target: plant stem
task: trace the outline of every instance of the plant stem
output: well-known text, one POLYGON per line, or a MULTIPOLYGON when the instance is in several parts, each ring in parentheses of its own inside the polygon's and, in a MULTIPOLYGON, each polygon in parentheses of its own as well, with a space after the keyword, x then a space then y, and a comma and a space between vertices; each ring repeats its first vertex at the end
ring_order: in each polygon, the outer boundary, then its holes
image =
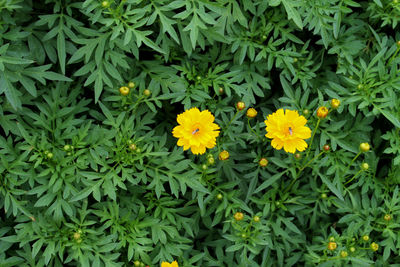
POLYGON ((317 130, 321 121, 320 117, 317 122, 317 124, 312 134, 312 135, 309 147, 306 154, 305 160, 307 159, 310 152, 313 141, 317 130))
POLYGON ((360 151, 352 160, 346 168, 345 173, 344 171, 344 176, 346 174, 350 167, 359 156, 360 154, 361 156, 362 151, 360 151))
POLYGON ((252 128, 250 124, 250 122, 249 117, 247 120, 248 126, 253 133, 255 134, 258 139, 262 140, 262 136, 261 138, 252 128))
POLYGON ((359 175, 362 171, 363 170, 359 170, 351 179, 347 181, 344 185, 346 185, 355 179, 355 177, 359 175))

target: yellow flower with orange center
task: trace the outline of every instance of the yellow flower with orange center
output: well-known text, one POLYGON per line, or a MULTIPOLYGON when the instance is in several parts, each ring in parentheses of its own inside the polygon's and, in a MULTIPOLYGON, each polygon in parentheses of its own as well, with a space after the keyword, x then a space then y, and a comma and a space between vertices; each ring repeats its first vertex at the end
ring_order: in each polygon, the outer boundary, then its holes
POLYGON ((177 261, 173 261, 172 263, 164 262, 161 263, 161 267, 179 267, 177 261))
POLYGON ((265 136, 272 139, 271 145, 275 148, 279 150, 283 148, 286 152, 295 153, 297 149, 299 151, 304 151, 308 146, 304 139, 307 139, 311 137, 311 129, 305 125, 307 123, 307 119, 303 116, 299 115, 298 111, 278 109, 275 113, 268 115, 265 121, 267 134, 265 136))
POLYGON ((183 146, 184 151, 190 148, 193 154, 204 154, 207 148, 213 148, 216 144, 216 138, 219 134, 219 130, 220 128, 217 124, 213 123, 215 118, 208 110, 201 111, 197 108, 192 108, 182 113, 177 116, 177 122, 180 124, 174 128, 172 132, 174 137, 178 138, 177 146, 183 146))

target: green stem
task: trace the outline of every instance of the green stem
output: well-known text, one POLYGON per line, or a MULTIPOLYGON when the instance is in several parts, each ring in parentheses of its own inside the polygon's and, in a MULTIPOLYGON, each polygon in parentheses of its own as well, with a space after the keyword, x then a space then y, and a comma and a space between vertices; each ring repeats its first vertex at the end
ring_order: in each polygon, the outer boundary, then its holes
POLYGON ((346 185, 355 179, 355 177, 357 177, 362 171, 363 170, 359 170, 351 179, 347 181, 344 185, 346 185))
POLYGON ((352 160, 347 167, 344 173, 344 176, 346 174, 350 167, 359 156, 360 154, 361 156, 362 152, 361 150, 352 160))
POLYGON ((400 50, 400 47, 397 47, 397 49, 395 53, 390 59, 388 63, 389 66, 392 61, 397 55, 400 50))
POLYGON ((305 160, 309 159, 308 158, 309 152, 310 154, 312 144, 317 130, 320 124, 321 120, 320 117, 317 122, 317 124, 312 134, 312 135, 309 147, 306 154, 305 160))
POLYGON ((308 168, 308 165, 324 153, 325 153, 325 151, 321 151, 320 153, 308 162, 302 167, 299 169, 301 171, 297 174, 300 174, 307 166, 308 168))
POLYGON ((226 126, 225 126, 223 130, 222 131, 224 135, 225 133, 225 132, 229 127, 230 125, 234 120, 238 114, 239 112, 239 110, 237 110, 235 114, 226 126))
POLYGON ((247 120, 248 126, 253 133, 255 134, 258 139, 262 140, 262 136, 261 138, 252 128, 250 124, 250 122, 249 117, 247 120))

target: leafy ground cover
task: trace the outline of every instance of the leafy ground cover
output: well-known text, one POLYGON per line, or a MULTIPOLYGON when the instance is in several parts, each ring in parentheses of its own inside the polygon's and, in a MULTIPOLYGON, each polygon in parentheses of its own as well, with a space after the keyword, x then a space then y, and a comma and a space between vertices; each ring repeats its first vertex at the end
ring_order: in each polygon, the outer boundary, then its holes
POLYGON ((0 266, 175 266, 396 266, 400 261, 400 134, 400 54, 400 4, 398 0, 353 1, 349 0, 200 0, 105 0, 48 0, 44 1, 0 0, 0 13, 0 266))

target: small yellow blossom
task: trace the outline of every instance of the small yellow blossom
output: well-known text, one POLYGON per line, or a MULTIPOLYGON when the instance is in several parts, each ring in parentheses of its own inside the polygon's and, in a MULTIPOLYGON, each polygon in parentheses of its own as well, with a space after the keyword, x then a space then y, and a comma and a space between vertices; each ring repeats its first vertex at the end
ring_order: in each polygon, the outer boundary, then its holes
POLYGON ((164 262, 161 263, 161 267, 179 267, 177 261, 173 261, 172 263, 164 262))
POLYGON ((192 108, 182 113, 177 116, 177 122, 180 124, 174 128, 172 132, 174 137, 178 138, 177 146, 183 146, 184 151, 190 148, 193 154, 204 154, 207 148, 213 148, 216 144, 216 138, 219 134, 219 130, 220 128, 217 124, 213 123, 215 118, 208 110, 201 111, 197 108, 192 108))
POLYGON ((271 145, 275 148, 279 150, 283 148, 287 152, 291 153, 295 153, 297 149, 299 151, 304 151, 308 146, 304 139, 307 139, 311 137, 311 132, 310 128, 306 126, 307 120, 304 116, 299 115, 297 111, 279 109, 274 114, 268 115, 267 120, 265 120, 267 134, 265 136, 272 139, 271 145))

